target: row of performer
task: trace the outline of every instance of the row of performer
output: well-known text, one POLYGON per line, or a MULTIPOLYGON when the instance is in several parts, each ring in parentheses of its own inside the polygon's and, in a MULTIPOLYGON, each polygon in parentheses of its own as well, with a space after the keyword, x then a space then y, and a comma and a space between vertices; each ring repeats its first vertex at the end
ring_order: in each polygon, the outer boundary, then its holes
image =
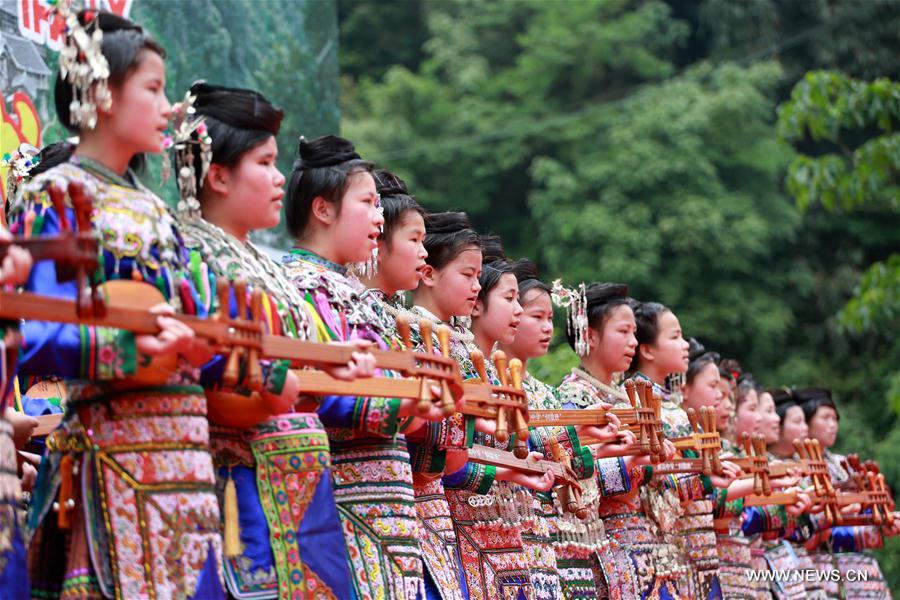
POLYGON ((73 12, 62 0, 57 6, 67 25, 54 94, 58 120, 78 138, 10 155, 1 244, 0 358, 0 598, 180 598, 499 599, 664 598, 888 598, 890 593, 871 550, 900 529, 878 465, 833 453, 839 413, 828 389, 764 389, 737 364, 684 337, 676 311, 656 302, 633 299, 624 283, 545 283, 532 261, 508 259, 498 238, 478 234, 463 212, 426 212, 401 179, 358 155, 352 143, 335 135, 300 141, 288 176, 276 167, 282 111, 256 91, 197 82, 174 107, 165 96, 165 51, 138 24, 100 11, 73 12), (554 338, 554 305, 567 309, 565 336, 578 365, 555 387, 536 378, 529 367, 547 353, 554 338), (179 196, 174 209, 145 187, 138 176, 144 155, 163 152, 179 196), (278 226, 283 215, 295 246, 278 262, 253 245, 250 234, 278 226), (413 358, 419 376, 393 364, 413 358), (52 432, 39 427, 58 412, 52 432))

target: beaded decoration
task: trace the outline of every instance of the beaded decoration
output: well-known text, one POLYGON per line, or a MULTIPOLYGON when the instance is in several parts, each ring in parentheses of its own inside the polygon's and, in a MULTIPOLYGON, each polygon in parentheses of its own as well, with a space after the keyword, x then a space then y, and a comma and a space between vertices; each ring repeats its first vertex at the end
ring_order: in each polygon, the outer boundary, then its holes
MULTIPOLYGON (((194 166, 195 157, 191 145, 197 145, 200 150, 200 183, 204 181, 212 160, 212 141, 205 122, 205 117, 193 118, 196 113, 194 105, 197 96, 188 91, 182 101, 173 106, 173 134, 164 141, 165 149, 174 148, 177 177, 176 181, 179 192, 179 200, 175 208, 186 220, 195 221, 201 218, 201 208, 199 203, 196 173, 194 166)), ((170 176, 168 160, 163 160, 163 179, 166 180, 170 176)))
POLYGON ((11 153, 5 153, 0 162, 0 166, 9 168, 6 184, 6 198, 14 198, 19 185, 28 177, 30 169, 39 164, 40 160, 39 153, 39 149, 27 143, 23 143, 15 150, 11 153))
POLYGON ((588 352, 588 330, 589 324, 587 314, 586 286, 583 282, 573 289, 566 288, 558 278, 552 282, 551 298, 555 306, 567 309, 568 316, 567 321, 567 331, 575 337, 575 351, 580 356, 586 356, 588 352))
POLYGON ((102 52, 103 33, 99 25, 96 11, 86 11, 84 25, 79 21, 77 13, 72 10, 72 0, 59 0, 56 4, 54 10, 65 22, 65 43, 59 54, 59 65, 61 78, 72 86, 73 98, 69 106, 70 118, 73 125, 93 130, 97 122, 97 109, 110 110, 112 103, 112 98, 108 85, 108 81, 110 74, 108 61, 102 52))

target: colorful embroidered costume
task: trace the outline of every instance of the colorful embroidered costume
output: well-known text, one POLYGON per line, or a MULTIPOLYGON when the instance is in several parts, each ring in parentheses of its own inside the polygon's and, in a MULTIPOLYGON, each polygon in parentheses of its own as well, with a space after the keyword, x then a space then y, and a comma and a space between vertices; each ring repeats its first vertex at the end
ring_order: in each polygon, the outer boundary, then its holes
MULTIPOLYGON (((587 505, 590 509, 588 520, 582 523, 574 515, 564 512, 551 495, 537 494, 540 522, 546 522, 551 549, 545 551, 542 537, 532 541, 532 533, 528 531, 522 534, 527 550, 533 546, 529 556, 537 551, 544 555, 551 554, 556 563, 537 571, 532 563, 532 582, 537 594, 541 582, 535 579, 536 570, 552 595, 555 585, 565 599, 609 596, 608 589, 596 553, 605 551, 601 546, 605 540, 596 506, 587 505)), ((583 499, 599 498, 594 481, 594 460, 590 449, 581 447, 574 426, 531 428, 531 448, 551 458, 550 438, 557 440, 561 450, 568 454, 574 472, 582 481, 583 499)), ((562 408, 556 389, 526 373, 523 383, 531 408, 554 410, 562 408)))
MULTIPOLYGON (((531 598, 532 594, 527 560, 523 550, 521 533, 524 522, 531 517, 531 496, 527 490, 508 482, 496 482, 496 467, 468 462, 454 473, 446 472, 442 480, 456 536, 459 558, 469 599, 531 598)), ((457 324, 455 337, 465 343, 451 345, 451 356, 458 360, 463 380, 477 376, 471 361, 471 352, 476 348, 467 331, 457 324)), ((450 420, 450 432, 465 433, 463 441, 508 449, 508 444, 501 444, 492 437, 474 430, 474 420, 466 416, 462 421, 450 420), (457 424, 465 425, 462 430, 457 424)), ((486 360, 485 365, 492 380, 493 364, 486 360)), ((429 317, 433 316, 419 306, 415 308, 429 317)), ((446 420, 439 423, 440 430, 447 429, 446 420)), ((438 448, 445 448, 444 441, 437 442, 438 448)), ((428 435, 433 440, 442 436, 428 435)))
MULTIPOLYGON (((624 599, 667 598, 682 598, 678 583, 688 571, 679 549, 670 543, 663 543, 656 532, 657 526, 644 511, 638 491, 641 485, 649 480, 649 470, 638 466, 627 470, 623 459, 602 459, 597 461, 598 480, 602 497, 598 508, 609 543, 608 558, 601 564, 609 582, 610 589, 617 588, 624 599)), ((601 401, 615 404, 618 400, 600 387, 594 378, 581 369, 575 369, 564 379, 558 390, 563 408, 585 408, 601 401)), ((677 501, 674 506, 667 506, 663 512, 672 519, 678 512, 677 501)))
MULTIPOLYGON (((680 547, 690 568, 690 576, 683 579, 679 589, 690 596, 710 599, 722 597, 721 589, 717 574, 719 563, 713 519, 713 507, 712 496, 714 489, 708 477, 700 475, 688 474, 673 476, 656 477, 654 483, 646 489, 644 500, 648 506, 660 506, 660 495, 670 497, 661 504, 679 502, 681 510, 670 527, 662 527, 664 539, 680 547)), ((692 433, 690 422, 681 404, 680 394, 674 393, 654 382, 653 389, 662 399, 660 417, 665 437, 671 439, 684 437, 692 433)), ((654 517, 659 517, 660 511, 650 510, 654 517)), ((685 457, 695 456, 691 451, 686 451, 685 457)), ((668 517, 661 518, 668 523, 668 517)))
MULTIPOLYGON (((250 429, 211 425, 211 445, 220 493, 230 482, 236 489, 240 530, 241 554, 225 557, 225 576, 230 594, 236 598, 345 598, 350 594, 346 549, 332 491, 328 437, 315 413, 290 413, 273 416, 250 429)), ((195 280, 209 282, 201 290, 201 301, 209 308, 216 279, 242 280, 253 289, 262 290, 262 313, 270 333, 301 339, 313 338, 312 319, 302 297, 291 284, 283 268, 249 242, 242 242, 200 217, 184 225, 185 242, 190 250, 190 263, 195 280)), ((273 389, 282 386, 287 363, 273 364, 268 378, 273 389)), ((231 314, 236 316, 236 303, 232 303, 231 314)), ((210 413, 210 420, 216 423, 216 415, 210 413)))
MULTIPOLYGON (((219 514, 203 390, 199 385, 199 371, 183 360, 163 384, 151 386, 129 382, 143 358, 137 355, 133 333, 109 328, 27 322, 21 326, 25 340, 19 367, 25 374, 56 374, 73 380, 63 425, 48 439, 49 457, 43 461, 29 519, 29 529, 36 532, 29 551, 35 593, 49 598, 64 592, 68 597, 111 596, 130 598, 153 596, 158 598, 215 597, 222 596, 219 514), (62 476, 76 475, 71 529, 60 531, 53 507, 62 476)), ((61 229, 43 187, 50 181, 65 187, 71 181, 81 182, 94 201, 92 220, 102 248, 100 280, 140 280, 155 288, 179 312, 204 316, 195 285, 187 269, 187 255, 173 219, 163 201, 141 186, 130 172, 124 179, 91 161, 76 158, 38 176, 25 186, 15 210, 17 231, 28 235, 53 235, 61 229)), ((41 262, 34 267, 26 289, 48 295, 75 298, 74 282, 58 283, 53 263, 41 262)))
POLYGON ((15 348, 7 348, 3 340, 12 326, 0 323, 0 597, 18 600, 30 597, 30 588, 26 565, 26 551, 22 534, 24 514, 23 510, 12 424, 5 420, 6 399, 10 394, 11 382, 14 376, 11 353, 16 352, 15 348))
MULTIPOLYGON (((876 526, 840 526, 828 527, 820 515, 812 515, 815 531, 807 547, 818 546, 818 549, 809 553, 810 560, 815 569, 828 572, 836 569, 841 575, 840 581, 828 579, 824 583, 824 589, 829 598, 890 598, 890 592, 877 559, 863 551, 883 547, 884 541, 880 528, 876 526), (856 576, 860 572, 865 573, 865 577, 856 576)), ((835 487, 842 489, 857 490, 858 486, 844 466, 846 458, 829 450, 825 450, 824 458, 835 487)))
MULTIPOLYGON (((768 586, 766 582, 748 577, 748 570, 761 568, 759 562, 754 560, 752 541, 742 530, 743 498, 727 501, 727 490, 716 489, 714 496, 714 511, 717 549, 719 557, 719 578, 724 598, 755 600, 765 600, 769 598, 768 586)), ((728 452, 732 457, 743 457, 743 451, 739 448, 732 446, 728 452)))
MULTIPOLYGON (((460 600, 468 597, 465 581, 457 549, 457 539, 442 479, 448 454, 452 456, 471 445, 474 434, 474 420, 457 413, 438 422, 426 423, 417 431, 407 436, 414 474, 414 489, 417 515, 421 537, 421 546, 426 572, 426 597, 430 600, 460 600)), ((474 371, 469 358, 471 333, 457 323, 451 321, 450 356, 458 362, 464 377, 471 377, 474 371)), ((395 312, 406 316, 410 320, 412 341, 416 351, 423 352, 426 348, 421 335, 420 320, 425 317, 437 325, 441 321, 420 306, 408 311, 395 306, 395 312)), ((433 331, 432 347, 435 352, 439 350, 439 340, 433 331)))
MULTIPOLYGON (((332 478, 335 496, 348 550, 354 595, 360 598, 416 598, 424 595, 424 584, 412 485, 412 470, 405 440, 398 432, 403 421, 398 416, 400 401, 395 398, 378 398, 329 396, 321 399, 318 413, 329 434, 332 456, 332 478)), ((346 341, 356 339, 368 339, 385 348, 388 344, 381 318, 373 307, 374 298, 370 295, 363 299, 364 287, 348 276, 345 268, 308 251, 295 248, 283 261, 293 284, 312 309, 317 336, 321 340, 346 341)))

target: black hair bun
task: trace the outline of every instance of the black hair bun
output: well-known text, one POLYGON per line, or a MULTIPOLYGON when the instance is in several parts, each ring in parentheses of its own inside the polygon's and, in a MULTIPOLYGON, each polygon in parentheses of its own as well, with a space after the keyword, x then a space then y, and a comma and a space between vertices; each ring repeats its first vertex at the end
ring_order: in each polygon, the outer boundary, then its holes
POLYGON ((399 177, 393 173, 384 169, 375 171, 374 175, 377 191, 381 197, 385 197, 405 195, 409 195, 408 188, 405 182, 399 177))
POLYGON ((781 388, 769 390, 769 393, 773 396, 773 400, 776 406, 791 404, 797 404, 798 402, 794 388, 783 387, 781 388))
POLYGON ((585 295, 588 309, 597 305, 606 303, 614 299, 627 299, 629 290, 627 284, 615 283, 593 283, 586 287, 585 295))
POLYGON ((348 140, 339 136, 329 135, 309 140, 301 136, 298 145, 298 158, 294 165, 294 170, 321 168, 335 166, 353 160, 361 159, 360 155, 356 152, 354 144, 348 140))
POLYGON ((240 129, 264 131, 277 136, 284 115, 283 111, 276 107, 257 91, 209 84, 204 81, 198 81, 191 86, 190 92, 197 97, 194 104, 198 114, 208 116, 233 127, 240 129))
POLYGON ((833 401, 830 389, 819 387, 811 387, 795 390, 794 391, 794 396, 797 402, 801 403, 805 402, 825 400, 826 401, 833 401))
POLYGON ((483 263, 486 264, 497 261, 508 261, 503 248, 501 238, 495 235, 481 236, 481 243, 483 258, 483 263))
POLYGON ((512 263, 513 272, 520 283, 530 280, 540 280, 540 274, 537 264, 532 260, 523 258, 512 263))
POLYGON ((706 349, 704 345, 695 338, 691 337, 688 341, 689 345, 689 360, 692 362, 706 354, 706 349))
POLYGON ((743 370, 738 360, 733 358, 726 358, 728 359, 723 359, 720 365, 723 369, 727 370, 731 376, 739 380, 743 372, 743 370))
POLYGON ((471 229, 471 223, 466 213, 462 212, 443 212, 439 213, 428 213, 425 218, 426 232, 430 235, 453 234, 457 233, 466 229, 471 229))

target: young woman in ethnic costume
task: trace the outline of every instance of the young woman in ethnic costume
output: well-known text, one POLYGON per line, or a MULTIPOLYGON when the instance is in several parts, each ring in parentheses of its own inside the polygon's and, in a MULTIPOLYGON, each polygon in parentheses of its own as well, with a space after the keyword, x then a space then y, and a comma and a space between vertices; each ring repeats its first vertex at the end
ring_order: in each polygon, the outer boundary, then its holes
MULTIPOLYGON (((408 313, 412 326, 413 340, 418 351, 425 349, 418 323, 423 319, 451 327, 450 355, 458 362, 463 379, 477 376, 469 356, 474 348, 473 336, 465 322, 470 316, 478 296, 482 257, 480 236, 472 229, 467 216, 463 213, 448 212, 425 215, 426 234, 423 243, 427 256, 420 272, 420 282, 413 296, 413 307, 408 313)), ((475 420, 457 413, 436 423, 430 423, 407 438, 413 465, 416 505, 422 536, 422 549, 426 567, 426 592, 428 600, 455 600, 469 596, 459 557, 456 535, 442 477, 444 473, 454 473, 466 464, 466 450, 473 442, 475 420)), ((472 489, 479 489, 482 481, 492 482, 497 470, 490 466, 478 466, 477 477, 472 477, 469 483, 472 489)), ((433 333, 432 347, 439 348, 437 336, 433 333)))
MULTIPOLYGON (((661 478, 648 491, 645 498, 666 539, 678 545, 690 566, 690 576, 683 581, 682 589, 691 595, 706 598, 722 597, 717 575, 718 561, 713 523, 713 496, 716 487, 729 497, 750 493, 740 485, 736 488, 728 489, 739 473, 739 469, 732 463, 722 460, 724 474, 707 477, 699 475, 668 476, 661 478)), ((661 416, 666 438, 676 438, 688 435, 692 430, 682 403, 681 392, 665 386, 668 375, 684 376, 690 369, 689 345, 682 336, 680 324, 672 311, 658 303, 643 303, 635 309, 639 347, 631 370, 653 382, 654 390, 662 396, 661 416)), ((716 404, 721 398, 721 392, 718 388, 718 368, 715 372, 715 389, 708 387, 716 404)), ((697 365, 698 369, 713 360, 700 351, 703 361, 697 365)), ((694 455, 690 450, 685 455, 694 455)))
MULTIPOLYGON (((611 594, 625 599, 646 598, 678 598, 677 577, 686 568, 677 549, 668 544, 661 543, 655 532, 655 527, 643 510, 639 491, 650 477, 649 458, 637 457, 599 459, 595 462, 600 498, 598 511, 603 523, 605 535, 609 542, 607 551, 599 553, 600 563, 611 594)), ((581 357, 580 365, 565 377, 558 390, 563 408, 583 409, 600 404, 626 406, 616 395, 614 377, 628 369, 637 348, 634 315, 629 303, 627 286, 621 284, 595 283, 586 287, 581 298, 567 298, 575 317, 579 311, 579 304, 583 305, 584 320, 580 328, 577 320, 572 319, 574 326, 567 330, 568 343, 581 357)), ((674 455, 674 449, 668 441, 665 448, 667 456, 674 455)))
MULTIPOLYGON (((768 586, 765 582, 750 579, 746 572, 759 566, 754 564, 751 546, 751 540, 741 531, 743 503, 742 499, 729 499, 721 490, 717 490, 714 511, 717 546, 720 562, 719 577, 724 597, 759 600, 765 600, 769 597, 768 586)), ((734 399, 735 414, 734 425, 734 436, 730 441, 723 437, 723 456, 743 457, 746 453, 739 442, 744 434, 753 435, 761 431, 762 415, 759 409, 757 394, 752 378, 745 376, 735 390, 734 399)), ((719 390, 724 392, 722 368, 719 368, 720 381, 719 390)), ((686 398, 690 395, 686 387, 686 398)))
MULTIPOLYGON (((12 336, 17 328, 15 323, 0 323, 0 597, 21 600, 30 597, 30 587, 26 564, 26 551, 23 535, 23 511, 15 437, 14 424, 6 418, 6 398, 11 395, 11 383, 15 375, 9 362, 7 342, 13 342, 12 336)), ((0 287, 22 284, 26 281, 32 266, 31 256, 28 252, 12 245, 0 265, 0 287)), ((0 239, 10 239, 10 233, 0 224, 0 239)), ((26 424, 25 434, 34 425, 26 424)), ((12 347, 9 352, 17 352, 12 347)))
MULTIPOLYGON (((292 412, 297 398, 297 376, 281 361, 271 367, 285 382, 282 395, 263 394, 264 404, 257 426, 237 427, 232 411, 248 410, 259 413, 247 397, 245 406, 210 408, 211 444, 220 492, 226 499, 223 506, 226 541, 231 527, 239 524, 239 548, 225 547, 225 580, 234 598, 350 597, 345 543, 334 502, 327 435, 316 413, 292 412), (229 505, 229 486, 234 489, 236 502, 229 505)), ((310 310, 282 267, 249 241, 250 232, 278 226, 285 178, 277 168, 276 137, 284 114, 258 92, 199 83, 192 85, 183 110, 191 103, 196 112, 188 117, 176 142, 176 170, 181 194, 183 230, 196 278, 210 283, 200 297, 208 306, 217 280, 243 280, 253 290, 263 291, 262 314, 271 333, 308 340, 314 338, 310 310)), ((237 305, 232 303, 230 311, 235 317, 237 305)), ((227 391, 242 397, 240 389, 227 391)))
MULTIPOLYGON (((755 509, 745 509, 743 531, 748 537, 759 532, 761 536, 761 547, 767 569, 812 569, 812 564, 804 546, 787 540, 806 540, 813 534, 813 524, 808 514, 796 514, 781 507, 754 507, 755 509)), ((809 433, 802 409, 791 389, 772 391, 776 413, 779 419, 778 434, 773 438, 766 436, 769 461, 796 459, 792 440, 807 438, 809 433)), ((821 583, 790 579, 770 583, 770 590, 774 597, 780 600, 807 598, 825 598, 821 583)))
MULTIPOLYGON (((811 550, 810 558, 815 568, 827 572, 836 569, 843 575, 842 581, 827 581, 824 586, 829 598, 889 598, 890 593, 878 562, 872 555, 865 554, 863 550, 883 547, 885 535, 897 535, 900 525, 900 516, 896 513, 893 527, 883 526, 835 526, 827 529, 814 514, 813 519, 823 525, 806 545, 811 550), (857 571, 868 573, 865 581, 858 581, 857 571)), ((832 451, 839 430, 839 413, 829 390, 822 388, 810 388, 794 392, 801 404, 809 430, 809 437, 820 442, 835 488, 850 490, 857 488, 850 474, 845 467, 846 458, 832 451)), ((856 505, 847 508, 847 512, 858 513, 862 507, 856 505)))
MULTIPOLYGON (((92 221, 101 238, 100 280, 140 280, 157 289, 169 304, 157 307, 161 332, 156 336, 136 336, 129 332, 107 328, 27 322, 22 327, 25 340, 20 366, 23 373, 56 374, 73 380, 65 418, 47 444, 51 451, 43 463, 29 518, 29 529, 37 532, 29 550, 34 593, 47 597, 105 597, 214 598, 222 596, 220 523, 203 390, 199 385, 199 366, 209 358, 203 345, 194 344, 191 329, 163 315, 167 310, 206 316, 188 266, 187 252, 165 203, 142 186, 128 165, 143 152, 160 152, 171 108, 165 96, 164 51, 135 24, 109 14, 86 11, 69 19, 69 50, 60 54, 66 74, 81 73, 72 86, 60 76, 55 89, 57 114, 62 123, 80 135, 79 146, 69 161, 44 172, 24 187, 15 207, 17 232, 26 235, 54 235, 61 228, 44 188, 51 182, 64 188, 71 182, 81 183, 94 201, 92 221), (178 367, 163 384, 149 384, 140 377, 154 357, 178 353, 178 367), (62 478, 74 477, 74 498, 60 498, 59 510, 70 511, 70 529, 60 531, 54 506, 62 478)), ((75 284, 57 282, 53 265, 47 262, 36 265, 26 289, 47 295, 75 297, 75 284)))
MULTIPOLYGON (((369 299, 382 320, 385 330, 394 344, 403 345, 396 327, 396 318, 401 315, 410 322, 412 342, 416 351, 425 352, 418 324, 420 316, 402 305, 400 294, 417 288, 427 262, 425 213, 401 179, 386 171, 378 171, 375 175, 385 221, 378 245, 377 268, 368 270, 362 281, 369 287, 362 296, 369 299)), ((453 423, 455 418, 445 419, 441 413, 435 413, 426 421, 411 419, 404 429, 413 472, 413 485, 409 492, 409 500, 414 503, 417 534, 424 568, 425 592, 427 598, 457 599, 463 597, 455 542, 447 504, 442 492, 422 494, 420 490, 434 484, 431 479, 438 478, 445 463, 446 451, 438 451, 429 442, 432 432, 455 428, 462 435, 453 423)), ((451 353, 459 353, 459 341, 451 338, 451 353)), ((433 350, 439 351, 439 343, 434 335, 433 350)))
MULTIPOLYGON (((597 554, 608 558, 609 551, 598 512, 599 493, 595 474, 594 451, 580 444, 578 435, 587 435, 595 439, 618 438, 618 422, 613 415, 612 425, 602 429, 591 426, 564 426, 531 428, 530 443, 535 450, 551 458, 550 439, 555 439, 561 449, 568 454, 575 474, 582 480, 582 500, 590 505, 587 521, 579 521, 574 515, 563 512, 551 494, 535 494, 536 514, 533 527, 523 530, 523 543, 530 562, 532 585, 537 595, 542 588, 547 591, 543 597, 548 597, 557 586, 562 597, 567 599, 606 597, 610 594, 597 554)), ((527 369, 528 360, 546 355, 553 332, 553 307, 550 287, 539 279, 536 264, 523 258, 512 265, 517 278, 523 311, 514 342, 500 346, 511 357, 519 358, 526 367, 523 383, 532 409, 562 409, 557 389, 538 380, 527 369)), ((633 442, 633 435, 625 431, 626 443, 633 442)))
MULTIPOLYGON (((384 222, 370 162, 362 161, 350 142, 334 135, 309 141, 302 138, 288 189, 286 208, 288 230, 297 240, 295 248, 283 260, 292 282, 313 310, 318 337, 341 342, 364 338, 385 348, 391 343, 390 332, 385 331, 373 296, 360 297, 365 290, 360 282, 347 274, 348 266, 370 260, 384 222)), ((322 399, 317 412, 330 433, 332 456, 332 476, 337 504, 348 548, 354 596, 362 598, 416 598, 423 594, 423 576, 412 495, 412 474, 409 455, 404 439, 397 435, 408 416, 414 416, 416 400, 410 399, 327 396, 322 399)))
MULTIPOLYGON (((751 568, 752 556, 748 534, 751 524, 761 525, 765 520, 749 519, 744 530, 742 521, 743 497, 753 493, 753 480, 749 478, 733 482, 727 489, 716 488, 713 494, 714 512, 719 563, 719 580, 725 597, 752 598, 767 594, 767 586, 762 582, 749 581, 746 570, 751 568)), ((713 408, 721 416, 722 388, 717 353, 707 352, 697 340, 691 339, 691 359, 686 375, 683 396, 684 407, 698 411, 704 407, 713 408)), ((737 390, 737 418, 735 422, 739 436, 745 433, 753 434, 759 427, 762 420, 758 410, 756 393, 751 378, 746 378, 737 390)), ((743 450, 723 438, 723 455, 743 456, 743 450)), ((797 484, 797 478, 787 477, 771 481, 773 486, 780 488, 797 484)), ((772 513, 768 507, 759 507, 752 511, 758 514, 772 513)), ((804 505, 802 501, 792 510, 798 515, 804 505)))
MULTIPOLYGON (((542 477, 526 475, 506 468, 493 469, 493 481, 483 475, 484 467, 468 462, 463 468, 444 477, 444 486, 458 540, 460 558, 470 597, 479 599, 524 598, 532 597, 528 559, 524 553, 521 535, 524 520, 531 518, 531 495, 523 486, 541 491, 548 491, 553 483, 552 473, 542 477), (480 481, 479 489, 472 489, 472 481, 480 481)), ((492 260, 498 253, 484 247, 479 293, 472 312, 474 344, 486 357, 490 357, 496 344, 512 342, 522 311, 518 298, 518 284, 509 264, 503 259, 492 260)), ((512 440, 500 444, 490 433, 492 427, 476 429, 473 442, 503 449, 511 448, 512 440)), ((486 360, 489 377, 496 382, 497 376, 493 362, 486 360)))

